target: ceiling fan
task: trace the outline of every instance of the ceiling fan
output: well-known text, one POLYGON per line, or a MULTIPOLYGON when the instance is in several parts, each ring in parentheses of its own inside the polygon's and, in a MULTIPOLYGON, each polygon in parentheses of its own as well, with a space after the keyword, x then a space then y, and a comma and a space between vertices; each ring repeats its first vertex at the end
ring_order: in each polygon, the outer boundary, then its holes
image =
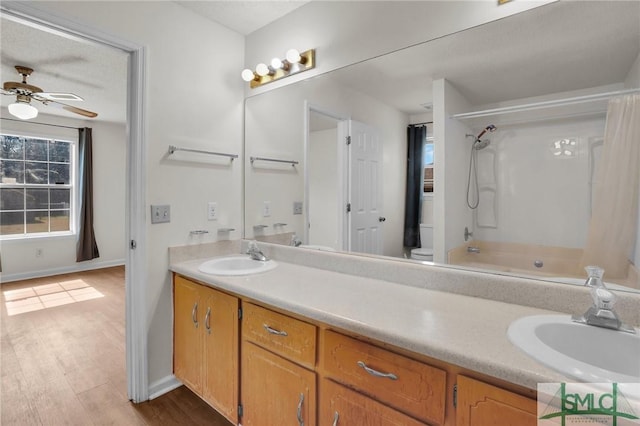
POLYGON ((97 117, 97 113, 65 104, 59 101, 83 101, 82 97, 69 93, 50 93, 44 92, 41 88, 27 83, 27 77, 31 75, 33 71, 31 68, 17 65, 15 68, 22 77, 22 82, 5 82, 2 89, 0 89, 2 94, 16 96, 16 102, 8 106, 9 113, 21 119, 26 120, 37 117, 38 109, 31 105, 31 100, 35 100, 47 105, 63 109, 89 118, 93 118, 97 117))

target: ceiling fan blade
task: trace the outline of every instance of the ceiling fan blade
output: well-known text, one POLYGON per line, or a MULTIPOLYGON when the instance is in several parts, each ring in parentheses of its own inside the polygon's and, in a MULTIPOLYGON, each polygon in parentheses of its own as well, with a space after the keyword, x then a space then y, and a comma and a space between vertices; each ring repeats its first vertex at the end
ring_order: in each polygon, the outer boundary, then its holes
POLYGON ((44 105, 48 105, 63 109, 89 118, 94 118, 98 116, 98 114, 94 112, 79 108, 56 101, 50 100, 42 100, 35 98, 34 99, 41 101, 44 105))
POLYGON ((0 93, 2 93, 4 95, 16 95, 16 92, 14 91, 6 90, 2 88, 0 88, 0 93))
POLYGON ((84 101, 84 99, 74 94, 70 93, 55 93, 41 92, 33 94, 33 97, 43 98, 43 100, 59 102, 60 101, 84 101))
POLYGON ((98 116, 98 114, 94 112, 83 109, 68 105, 60 104, 62 108, 68 111, 81 115, 91 118, 94 118, 98 116))

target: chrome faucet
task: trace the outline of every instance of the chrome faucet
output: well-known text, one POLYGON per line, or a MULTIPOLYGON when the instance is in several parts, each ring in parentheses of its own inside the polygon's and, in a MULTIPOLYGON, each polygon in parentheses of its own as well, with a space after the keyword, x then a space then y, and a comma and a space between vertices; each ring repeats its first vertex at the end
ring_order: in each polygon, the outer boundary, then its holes
POLYGON ((294 234, 292 237, 290 244, 290 246, 297 247, 298 247, 302 244, 302 240, 296 235, 294 234))
POLYGON ((267 261, 269 260, 264 254, 257 246, 257 242, 254 240, 255 241, 250 241, 248 245, 248 249, 246 253, 249 254, 250 258, 257 261, 267 261))
POLYGON ((616 301, 616 297, 612 292, 607 289, 602 280, 604 270, 596 266, 589 266, 586 268, 588 275, 585 286, 591 287, 591 294, 593 301, 593 305, 581 316, 574 315, 571 319, 575 322, 622 331, 630 333, 635 333, 635 329, 623 323, 622 322, 613 308, 616 301))

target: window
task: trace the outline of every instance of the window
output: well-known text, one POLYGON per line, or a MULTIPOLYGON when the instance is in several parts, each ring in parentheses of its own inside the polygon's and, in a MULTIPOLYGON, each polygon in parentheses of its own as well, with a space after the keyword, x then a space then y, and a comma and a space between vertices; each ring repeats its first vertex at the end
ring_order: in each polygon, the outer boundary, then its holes
POLYGON ((74 190, 74 144, 69 141, 3 134, 0 137, 0 236, 26 237, 59 233, 70 233, 73 229, 72 225, 74 190))
POLYGON ((433 137, 427 137, 424 145, 423 146, 423 159, 424 173, 423 192, 427 192, 429 193, 433 192, 434 184, 434 178, 433 174, 434 170, 434 154, 433 137))

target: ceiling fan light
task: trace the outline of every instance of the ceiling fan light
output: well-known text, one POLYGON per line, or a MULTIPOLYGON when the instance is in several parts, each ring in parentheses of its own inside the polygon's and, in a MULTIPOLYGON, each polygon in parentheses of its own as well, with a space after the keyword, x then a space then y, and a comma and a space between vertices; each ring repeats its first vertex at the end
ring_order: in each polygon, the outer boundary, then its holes
POLYGON ((38 113, 37 109, 28 103, 22 102, 16 102, 8 105, 8 109, 9 113, 16 117, 20 119, 25 120, 31 119, 37 117, 38 113))

